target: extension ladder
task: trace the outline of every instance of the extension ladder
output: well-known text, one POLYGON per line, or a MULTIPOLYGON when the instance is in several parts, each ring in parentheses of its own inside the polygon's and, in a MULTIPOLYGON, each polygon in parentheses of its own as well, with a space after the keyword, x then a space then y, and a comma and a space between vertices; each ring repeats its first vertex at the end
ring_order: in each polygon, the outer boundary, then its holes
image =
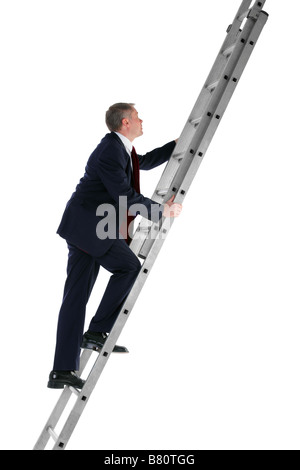
MULTIPOLYGON (((210 143, 219 124, 264 26, 268 18, 268 14, 262 10, 266 0, 257 1, 249 0, 243 0, 241 5, 232 23, 228 28, 226 38, 179 139, 175 149, 163 173, 152 198, 156 202, 163 204, 175 194, 175 202, 182 203, 202 161, 210 143)), ((33 450, 44 450, 51 436, 55 442, 53 450, 64 450, 76 426, 93 391, 141 291, 175 219, 164 219, 159 223, 155 223, 142 219, 134 235, 130 247, 135 254, 144 260, 140 273, 103 347, 100 351, 82 390, 80 391, 71 387, 65 387, 33 450), (58 436, 55 429, 73 393, 77 396, 75 404, 68 417, 58 436)), ((83 372, 92 354, 92 350, 82 350, 79 375, 83 372)))

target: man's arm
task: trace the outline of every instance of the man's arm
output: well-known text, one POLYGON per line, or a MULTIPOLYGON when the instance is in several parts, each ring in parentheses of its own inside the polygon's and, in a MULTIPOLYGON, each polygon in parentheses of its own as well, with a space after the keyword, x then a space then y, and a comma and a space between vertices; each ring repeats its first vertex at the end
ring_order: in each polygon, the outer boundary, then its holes
MULTIPOLYGON (((136 192, 132 186, 128 184, 127 176, 125 171, 123 155, 115 149, 112 153, 108 149, 99 155, 97 172, 108 192, 114 201, 118 204, 120 196, 126 196, 127 206, 127 210, 132 206, 136 204, 141 204, 146 208, 148 215, 148 219, 158 223, 162 216, 167 217, 178 217, 180 214, 182 209, 182 205, 173 202, 175 195, 165 204, 160 204, 136 192)), ((170 144, 165 145, 171 148, 175 148, 175 140, 170 147, 170 144)), ((161 150, 159 149, 152 151, 154 152, 161 150)))
POLYGON ((152 151, 145 154, 144 156, 138 155, 140 167, 140 169, 145 170, 149 170, 154 168, 168 161, 169 160, 176 145, 176 141, 172 141, 162 147, 156 149, 152 151))

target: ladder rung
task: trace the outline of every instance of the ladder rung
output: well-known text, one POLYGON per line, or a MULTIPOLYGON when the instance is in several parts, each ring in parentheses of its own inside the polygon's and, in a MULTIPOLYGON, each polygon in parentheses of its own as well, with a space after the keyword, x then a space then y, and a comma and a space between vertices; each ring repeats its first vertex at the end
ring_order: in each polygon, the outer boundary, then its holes
POLYGON ((58 436, 55 432, 51 427, 48 427, 47 432, 48 430, 48 432, 55 442, 59 441, 58 440, 58 436))
POLYGON ((69 390, 78 397, 79 397, 80 393, 78 390, 71 386, 69 386, 69 390))
POLYGON ((177 159, 181 159, 185 152, 178 152, 180 153, 175 153, 173 156, 173 158, 177 159))
POLYGON ((248 14, 251 10, 252 9, 248 9, 237 18, 239 21, 243 21, 248 15, 248 14))
POLYGON ((226 49, 224 50, 222 54, 226 57, 229 57, 232 53, 236 45, 236 43, 233 44, 226 49))
POLYGON ((198 125, 202 119, 202 116, 200 116, 200 117, 192 119, 189 120, 190 124, 196 125, 196 124, 198 125))
POLYGON ((145 233, 148 233, 150 229, 150 226, 139 226, 137 229, 137 231, 145 233))
POLYGON ((220 81, 221 80, 218 80, 208 85, 207 86, 206 88, 211 92, 216 88, 220 81))
POLYGON ((169 189, 158 189, 156 192, 157 195, 161 196, 165 196, 167 194, 168 190, 169 189))

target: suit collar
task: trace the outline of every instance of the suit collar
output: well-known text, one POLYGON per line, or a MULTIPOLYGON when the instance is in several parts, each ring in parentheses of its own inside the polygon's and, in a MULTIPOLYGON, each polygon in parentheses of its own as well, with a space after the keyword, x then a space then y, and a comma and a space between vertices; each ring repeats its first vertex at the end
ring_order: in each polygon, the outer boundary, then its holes
POLYGON ((129 154, 130 156, 132 152, 132 149, 133 145, 131 141, 123 135, 121 133, 115 132, 115 133, 119 138, 122 142, 126 149, 129 154))
POLYGON ((121 146, 124 152, 124 156, 126 159, 128 167, 129 170, 127 171, 131 171, 132 168, 131 157, 128 152, 124 144, 121 139, 115 132, 111 132, 111 133, 106 135, 106 138, 111 138, 118 142, 121 146))
POLYGON ((126 148, 119 136, 114 132, 110 132, 112 133, 106 135, 106 137, 109 137, 115 140, 116 141, 126 150, 126 148))
POLYGON ((112 132, 108 134, 105 137, 105 138, 110 137, 117 141, 121 144, 123 145, 122 141, 121 140, 115 132, 112 132))

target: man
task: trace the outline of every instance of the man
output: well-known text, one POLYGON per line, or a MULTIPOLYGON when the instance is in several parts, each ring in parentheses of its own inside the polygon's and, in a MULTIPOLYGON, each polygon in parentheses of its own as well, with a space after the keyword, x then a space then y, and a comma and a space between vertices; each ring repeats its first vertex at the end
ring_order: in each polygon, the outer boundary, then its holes
MULTIPOLYGON (((67 385, 81 389, 85 383, 77 375, 75 371, 79 369, 80 348, 101 349, 117 318, 121 308, 137 277, 141 267, 140 262, 128 246, 130 239, 127 230, 131 218, 120 225, 118 221, 121 211, 127 215, 131 206, 138 204, 144 208, 143 213, 151 220, 157 222, 162 217, 176 217, 181 213, 182 205, 173 203, 173 198, 163 206, 141 195, 139 185, 139 168, 148 170, 164 163, 169 159, 176 145, 175 140, 142 156, 136 154, 132 141, 143 134, 142 122, 133 104, 117 103, 109 108, 106 114, 106 123, 111 133, 107 134, 89 158, 84 175, 68 203, 57 233, 67 241, 69 252, 67 274, 63 300, 59 316, 54 366, 49 378, 48 388, 60 389, 67 385), (112 273, 111 277, 98 309, 90 324, 89 329, 83 337, 86 306, 101 266, 112 273), (110 226, 106 236, 98 227, 110 226), (115 222, 115 230, 111 230, 111 222, 115 222), (114 208, 112 212, 103 209, 114 208)), ((114 352, 128 352, 125 347, 115 345, 114 352)))

